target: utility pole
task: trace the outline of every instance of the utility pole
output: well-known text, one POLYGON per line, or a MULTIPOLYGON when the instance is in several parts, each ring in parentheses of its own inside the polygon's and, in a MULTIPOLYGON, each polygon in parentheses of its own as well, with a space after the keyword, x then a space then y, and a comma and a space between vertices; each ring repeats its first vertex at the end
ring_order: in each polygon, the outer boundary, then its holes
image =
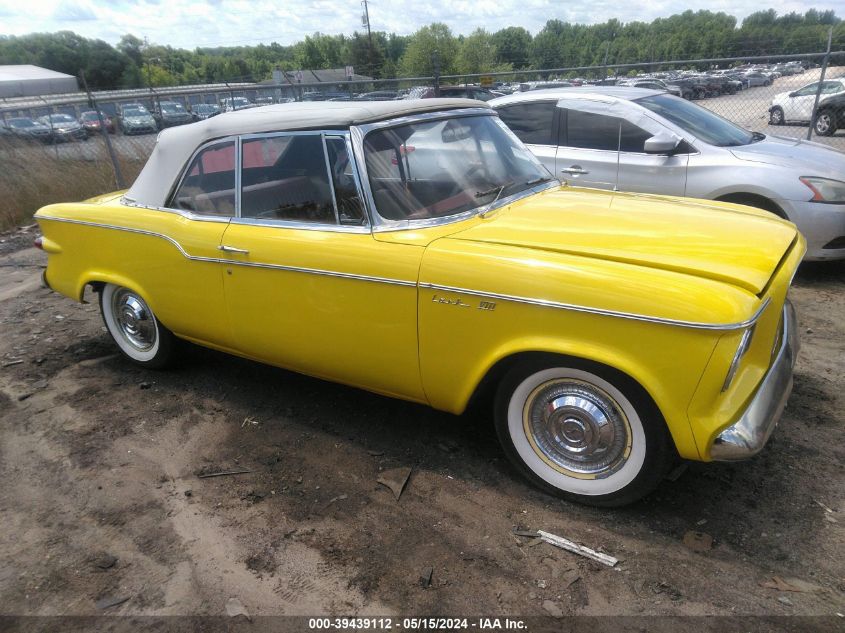
POLYGON ((368 0, 362 0, 362 4, 364 8, 364 13, 362 16, 362 23, 367 27, 368 41, 368 45, 369 73, 371 77, 374 77, 373 51, 373 46, 368 7, 368 0))

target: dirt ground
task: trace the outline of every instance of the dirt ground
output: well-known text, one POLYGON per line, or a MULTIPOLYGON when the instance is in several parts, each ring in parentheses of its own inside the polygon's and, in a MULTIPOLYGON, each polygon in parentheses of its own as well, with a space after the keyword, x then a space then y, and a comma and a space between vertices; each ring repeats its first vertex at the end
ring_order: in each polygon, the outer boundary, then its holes
POLYGON ((733 464, 695 464, 636 506, 615 510, 592 509, 545 496, 520 479, 501 454, 489 417, 477 413, 456 417, 187 345, 177 369, 150 373, 118 357, 93 304, 79 305, 38 285, 44 254, 26 247, 33 235, 17 232, 0 243, 0 615, 222 615, 242 608, 250 614, 533 616, 570 615, 785 615, 827 616, 807 621, 836 627, 845 611, 845 370, 845 263, 803 265, 791 294, 799 312, 803 344, 789 408, 764 453, 750 462, 733 464), (614 569, 514 534, 512 530, 547 530, 622 559, 614 569), (402 466, 414 469, 400 500, 376 480, 385 472, 402 466), (197 475, 235 470, 250 472, 204 479, 197 475), (125 598, 111 608, 98 601, 125 598))

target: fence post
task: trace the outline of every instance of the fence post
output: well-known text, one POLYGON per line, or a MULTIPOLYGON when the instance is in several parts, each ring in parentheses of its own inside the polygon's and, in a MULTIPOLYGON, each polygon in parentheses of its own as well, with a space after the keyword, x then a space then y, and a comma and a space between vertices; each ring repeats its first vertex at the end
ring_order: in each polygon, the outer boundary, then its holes
POLYGON ((441 73, 439 51, 435 49, 432 54, 432 62, 434 74, 434 89, 435 97, 440 97, 440 77, 441 73))
POLYGON ((90 106, 96 111, 100 126, 100 130, 104 138, 106 147, 111 161, 118 189, 121 190, 125 188, 122 172, 116 155, 112 146, 102 113, 97 104, 88 86, 83 70, 80 70, 80 76, 84 89, 87 94, 90 106))
POLYGON ((810 140, 813 132, 819 102, 823 83, 825 78, 831 52, 833 26, 831 25, 829 28, 827 48, 825 56, 823 60, 822 67, 809 124, 807 133, 806 140, 810 140))

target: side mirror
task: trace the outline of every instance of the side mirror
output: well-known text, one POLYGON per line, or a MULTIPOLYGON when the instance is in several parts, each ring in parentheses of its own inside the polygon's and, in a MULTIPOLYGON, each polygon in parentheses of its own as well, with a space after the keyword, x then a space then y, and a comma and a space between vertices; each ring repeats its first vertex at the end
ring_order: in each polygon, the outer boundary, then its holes
POLYGON ((669 154, 675 150, 680 143, 681 139, 673 134, 668 132, 662 132, 647 139, 644 144, 644 151, 649 154, 669 154))

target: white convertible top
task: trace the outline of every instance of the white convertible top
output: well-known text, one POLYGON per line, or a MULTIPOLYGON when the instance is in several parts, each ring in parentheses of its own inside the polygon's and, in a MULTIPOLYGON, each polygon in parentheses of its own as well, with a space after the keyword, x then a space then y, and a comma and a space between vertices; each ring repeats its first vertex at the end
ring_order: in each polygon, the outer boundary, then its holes
POLYGON ((130 203, 152 207, 163 207, 167 197, 189 158, 199 146, 214 139, 238 135, 267 132, 316 129, 323 130, 341 130, 357 125, 421 113, 468 107, 490 108, 486 103, 474 100, 450 98, 390 101, 334 102, 297 102, 246 109, 229 112, 192 124, 165 129, 159 135, 151 155, 135 182, 125 196, 130 203))

